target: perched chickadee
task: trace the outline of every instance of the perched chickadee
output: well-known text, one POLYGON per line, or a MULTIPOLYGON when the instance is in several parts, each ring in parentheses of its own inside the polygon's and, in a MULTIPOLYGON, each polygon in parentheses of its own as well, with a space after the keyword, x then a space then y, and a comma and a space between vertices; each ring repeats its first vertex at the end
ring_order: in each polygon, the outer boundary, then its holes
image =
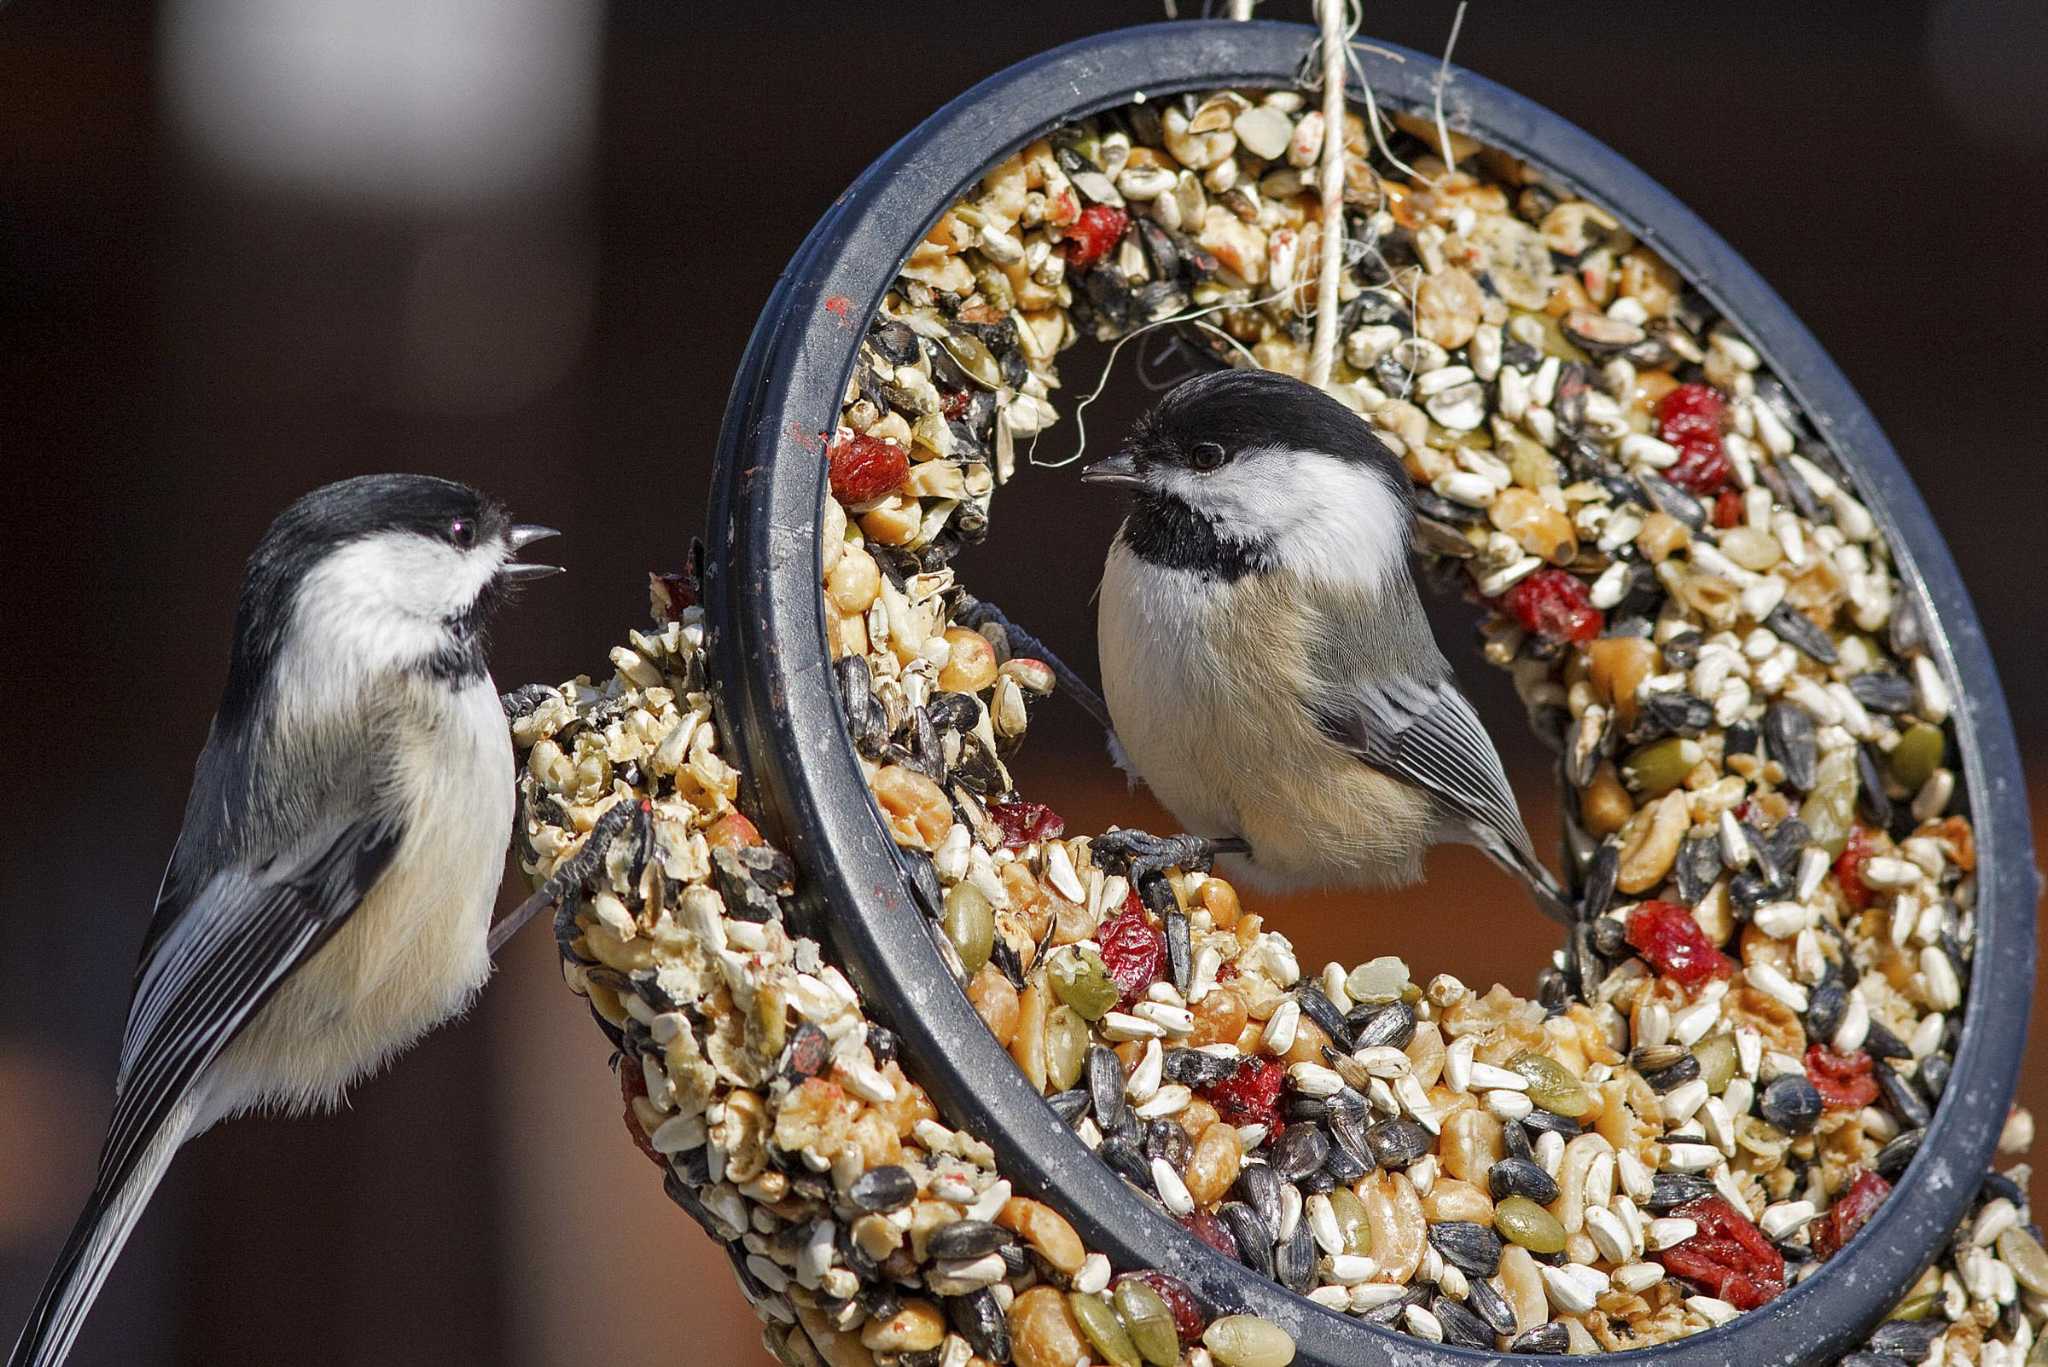
POLYGON ((197 765, 183 824, 145 936, 119 1063, 115 1107, 91 1194, 8 1361, 10 1367, 53 1367, 64 1360, 116 1257, 178 1147, 222 1118, 258 1108, 297 1112, 335 1106, 351 1084, 466 1007, 490 973, 487 934, 514 812, 514 771, 506 719, 485 664, 484 627, 512 583, 560 572, 513 558, 551 529, 511 524, 503 509, 466 486, 413 474, 352 478, 305 495, 274 521, 252 554, 241 589, 225 693, 197 765))
POLYGON ((1108 555, 1100 596, 1099 645, 1107 707, 1128 763, 1192 836, 1166 840, 1115 833, 1141 867, 1225 854, 1232 872, 1266 888, 1403 885, 1419 879, 1426 849, 1440 842, 1472 843, 1528 882, 1549 914, 1571 920, 1552 879, 1536 858, 1496 751, 1433 639, 1410 569, 1411 497, 1404 469, 1362 420, 1319 389, 1272 372, 1224 369, 1180 384, 1143 418, 1118 453, 1083 470, 1084 482, 1133 490, 1133 506, 1108 555))

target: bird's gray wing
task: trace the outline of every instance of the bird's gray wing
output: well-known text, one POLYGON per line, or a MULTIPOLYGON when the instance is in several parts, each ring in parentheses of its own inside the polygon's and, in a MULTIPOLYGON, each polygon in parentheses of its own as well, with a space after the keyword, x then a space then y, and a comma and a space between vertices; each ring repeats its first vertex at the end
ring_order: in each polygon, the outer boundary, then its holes
POLYGON ((1534 860, 1530 841, 1494 744, 1453 678, 1394 678, 1355 680, 1338 692, 1320 694, 1314 707, 1325 734, 1377 770, 1429 793, 1484 846, 1496 841, 1534 860))
POLYGON ((389 817, 366 815, 325 825, 261 862, 230 864, 185 898, 175 886, 166 887, 178 904, 160 907, 138 976, 121 1054, 116 1104, 101 1162, 100 1182, 117 1186, 162 1122, 199 1075, 301 963, 339 929, 387 867, 404 832, 389 817))

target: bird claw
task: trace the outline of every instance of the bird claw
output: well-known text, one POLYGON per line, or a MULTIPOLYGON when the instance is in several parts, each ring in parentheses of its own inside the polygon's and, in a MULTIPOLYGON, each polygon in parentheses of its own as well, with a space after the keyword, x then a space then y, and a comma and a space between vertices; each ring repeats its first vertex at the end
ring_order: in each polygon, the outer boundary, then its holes
POLYGON ((1116 829, 1095 837, 1091 843, 1091 857, 1098 866, 1112 872, 1121 872, 1134 885, 1174 867, 1206 873, 1220 854, 1250 854, 1250 846, 1239 837, 1211 838, 1183 834, 1163 837, 1136 830, 1116 829))

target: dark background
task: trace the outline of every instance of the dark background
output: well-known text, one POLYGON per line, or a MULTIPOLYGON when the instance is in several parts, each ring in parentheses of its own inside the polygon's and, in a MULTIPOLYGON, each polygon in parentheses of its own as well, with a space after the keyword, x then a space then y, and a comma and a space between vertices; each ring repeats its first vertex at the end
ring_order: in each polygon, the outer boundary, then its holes
MULTIPOLYGON (((644 612, 643 571, 676 562, 701 522, 709 458, 732 367, 774 278, 816 215, 880 150, 974 80, 1055 43, 1161 16, 1149 3, 608 5, 569 0, 19 0, 0 11, 0 454, 9 473, 0 692, 9 721, 7 825, 14 853, 0 872, 0 1342, 11 1338, 87 1184, 106 1110, 132 958, 220 682, 240 559, 278 508, 314 484, 370 469, 421 469, 479 483, 527 518, 559 525, 571 576, 537 587, 500 627, 500 684, 603 668, 605 650, 644 612)), ((1592 129, 1692 204, 1762 270, 1832 350, 1913 468, 1979 600, 2030 754, 2044 741, 2041 520, 2048 484, 2040 427, 2048 114, 2034 73, 2048 36, 2041 6, 2011 4, 1519 3, 1473 6, 1457 58, 1592 129)), ((78 1363, 521 1364, 758 1361, 754 1328, 729 1280, 622 1137, 603 1044, 529 935, 472 1017, 415 1050, 336 1118, 230 1124, 193 1146, 171 1172, 82 1338, 78 1363)), ((1490 874, 1447 854, 1427 888, 1380 903, 1305 901, 1277 912, 1311 962, 1399 950, 1418 968, 1527 987, 1548 939, 1490 874)), ((996 538, 967 565, 969 579, 1086 663, 1092 658, 1090 592, 1114 511, 1080 499, 1069 475, 1031 471, 1000 499, 996 538)), ((1086 828, 1129 813, 1083 727, 1047 707, 1021 777, 1086 828)), ((1451 4, 1370 4, 1367 35, 1440 50, 1451 4)), ((1555 830, 1502 682, 1479 679, 1541 834, 1555 830)), ((1090 417, 1108 434, 1144 397, 1127 375, 1090 417)), ((2022 1095, 2048 1097, 2048 1067, 2035 1067, 2022 1095)), ((1303 19, 1307 3, 1274 1, 1261 13, 1303 19)), ((1092 364, 1074 358, 1069 389, 1092 386, 1092 364)), ((1072 450, 1065 421, 1041 453, 1072 450)))

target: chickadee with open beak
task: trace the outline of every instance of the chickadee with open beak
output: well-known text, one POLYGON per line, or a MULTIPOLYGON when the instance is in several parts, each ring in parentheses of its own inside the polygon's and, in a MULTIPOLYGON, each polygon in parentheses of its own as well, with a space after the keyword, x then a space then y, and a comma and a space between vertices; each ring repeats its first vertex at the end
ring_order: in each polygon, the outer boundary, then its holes
POLYGON ((1222 855, 1233 874, 1266 888, 1402 886, 1420 879, 1425 851, 1441 842, 1471 843, 1528 882, 1545 911, 1570 924, 1571 913, 1534 852, 1494 746, 1433 639, 1410 568, 1412 500, 1406 472, 1364 421, 1319 389, 1273 372, 1223 369, 1179 384, 1142 419, 1118 453, 1083 470, 1084 482, 1133 491, 1133 505, 1110 550, 1100 591, 1099 646, 1106 704, 1127 763, 1190 834, 1164 840, 1122 831, 1111 836, 1141 869, 1222 855))
POLYGON ((352 478, 305 495, 274 521, 252 554, 241 589, 225 693, 198 761, 182 828, 145 937, 119 1063, 115 1107, 91 1194, 9 1359, 9 1367, 53 1367, 65 1359, 113 1262, 179 1146, 224 1117, 259 1108, 296 1113, 335 1106, 350 1085, 468 1005, 491 971, 487 937, 513 818, 514 770, 505 716, 485 663, 484 627, 512 584, 560 571, 514 558, 551 529, 512 524, 501 507, 459 483, 411 474, 352 478))

